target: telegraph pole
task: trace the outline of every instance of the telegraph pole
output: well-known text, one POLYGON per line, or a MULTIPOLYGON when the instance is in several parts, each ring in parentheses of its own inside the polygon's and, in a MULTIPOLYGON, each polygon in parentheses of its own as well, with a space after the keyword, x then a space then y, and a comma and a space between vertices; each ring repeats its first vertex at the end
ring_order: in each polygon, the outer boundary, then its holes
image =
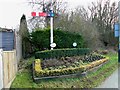
POLYGON ((119 43, 118 41, 119 45, 118 56, 118 62, 120 62, 120 0, 118 3, 118 12, 119 24, 119 36, 118 34, 119 38, 119 43))

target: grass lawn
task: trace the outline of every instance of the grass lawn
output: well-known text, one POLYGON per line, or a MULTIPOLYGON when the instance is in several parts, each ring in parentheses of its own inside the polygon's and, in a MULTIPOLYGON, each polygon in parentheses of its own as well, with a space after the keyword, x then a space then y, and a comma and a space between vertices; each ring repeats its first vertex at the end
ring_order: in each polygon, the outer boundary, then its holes
POLYGON ((95 72, 89 73, 87 76, 83 77, 66 78, 62 78, 50 79, 41 80, 40 83, 37 83, 33 82, 32 76, 32 72, 30 71, 32 71, 31 66, 32 62, 34 59, 34 57, 30 58, 26 60, 25 61, 24 67, 18 72, 16 77, 11 86, 11 88, 69 88, 73 87, 78 88, 93 88, 98 86, 99 85, 109 76, 118 68, 118 58, 117 54, 110 53, 107 55, 106 56, 110 57, 110 61, 95 72))

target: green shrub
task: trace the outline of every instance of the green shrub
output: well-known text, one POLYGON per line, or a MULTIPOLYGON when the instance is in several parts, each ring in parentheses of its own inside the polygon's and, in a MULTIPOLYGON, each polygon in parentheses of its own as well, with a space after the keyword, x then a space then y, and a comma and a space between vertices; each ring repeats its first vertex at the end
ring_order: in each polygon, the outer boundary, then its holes
POLYGON ((45 48, 49 48, 49 41, 50 43, 49 35, 50 37, 48 30, 42 31, 44 30, 38 30, 36 31, 31 33, 30 38, 31 36, 30 40, 34 47, 35 52, 36 51, 43 50, 45 48))
POLYGON ((35 53, 35 58, 38 59, 44 59, 57 58, 69 56, 75 56, 82 55, 90 53, 90 49, 86 48, 72 48, 70 49, 58 49, 50 50, 40 51, 35 53))
MULTIPOLYGON (((77 48, 83 48, 84 46, 84 41, 81 35, 75 34, 68 32, 58 30, 54 30, 54 43, 56 43, 56 45, 55 49, 62 48, 71 48, 74 46, 72 45, 75 41, 77 44, 77 48)), ((30 38, 32 45, 33 43, 34 49, 34 50, 38 50, 37 51, 46 49, 50 49, 50 29, 46 29, 40 30, 42 29, 37 29, 36 31, 32 32, 30 36, 32 37, 30 38)))

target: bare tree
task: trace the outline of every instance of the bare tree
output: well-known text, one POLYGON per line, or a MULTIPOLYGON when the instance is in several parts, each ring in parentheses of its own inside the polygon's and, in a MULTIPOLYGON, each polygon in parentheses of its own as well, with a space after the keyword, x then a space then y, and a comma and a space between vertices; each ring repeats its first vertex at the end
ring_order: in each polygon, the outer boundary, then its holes
POLYGON ((99 32, 101 37, 100 38, 102 42, 103 42, 105 46, 108 46, 112 44, 111 41, 114 42, 116 41, 116 37, 115 39, 114 36, 113 28, 112 28, 114 23, 115 13, 118 12, 118 7, 115 2, 111 2, 111 0, 105 0, 107 1, 102 0, 98 0, 97 3, 93 2, 92 1, 92 6, 90 6, 88 7, 91 13, 91 17, 90 17, 92 22, 94 22, 94 23, 98 29, 99 32))
MULTIPOLYGON (((50 11, 50 9, 51 5, 55 8, 52 8, 55 10, 53 10, 55 15, 54 19, 58 18, 58 16, 64 12, 65 12, 67 5, 66 7, 67 3, 62 0, 55 0, 53 1, 55 2, 51 3, 51 0, 29 0, 29 4, 34 8, 42 12, 44 12, 49 13, 50 11)), ((49 27, 50 26, 49 22, 50 20, 49 19, 51 18, 47 17, 42 18, 44 17, 34 17, 32 18, 28 21, 32 28, 37 28, 42 26, 49 27)))
POLYGON ((76 10, 68 13, 66 13, 60 16, 59 20, 57 21, 60 21, 55 23, 55 28, 60 28, 58 29, 70 32, 75 33, 82 35, 85 41, 86 45, 86 47, 88 47, 94 49, 95 49, 102 46, 102 45, 99 39, 99 34, 96 27, 91 21, 89 18, 89 15, 87 10, 83 7, 77 7, 76 10))

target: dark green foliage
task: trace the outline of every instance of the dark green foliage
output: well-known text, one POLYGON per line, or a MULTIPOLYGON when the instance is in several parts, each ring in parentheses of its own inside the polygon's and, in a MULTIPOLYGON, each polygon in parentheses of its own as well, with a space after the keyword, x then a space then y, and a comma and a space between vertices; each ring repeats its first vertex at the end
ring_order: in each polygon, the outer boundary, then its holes
POLYGON ((75 56, 82 55, 90 53, 90 49, 86 48, 73 48, 71 49, 58 49, 50 50, 40 51, 35 53, 35 58, 37 59, 42 58, 43 59, 56 58, 64 57, 69 56, 75 56))
POLYGON ((96 60, 99 60, 105 58, 104 56, 95 54, 91 54, 89 55, 85 55, 83 59, 82 58, 83 62, 92 62, 96 60))
MULTIPOLYGON (((29 39, 29 34, 27 26, 26 16, 24 15, 23 15, 20 20, 19 34, 22 42, 21 45, 22 43, 22 49, 21 47, 22 51, 22 58, 27 58, 31 52, 31 45, 29 39)), ((18 41, 18 40, 17 39, 17 41, 18 41)))
POLYGON ((54 33, 54 38, 56 45, 57 43, 57 48, 72 48, 73 46, 72 45, 75 41, 77 43, 77 47, 80 48, 84 47, 84 41, 81 35, 76 34, 72 34, 72 33, 58 30, 55 30, 54 33))
MULTIPOLYGON (((73 43, 75 42, 77 43, 77 47, 75 48, 83 48, 84 46, 84 41, 81 35, 69 33, 69 32, 62 31, 58 30, 54 30, 54 43, 56 43, 56 47, 55 47, 56 49, 61 48, 73 48, 73 43)), ((35 51, 43 50, 48 49, 50 49, 50 31, 49 29, 45 29, 43 30, 37 29, 36 31, 31 33, 31 41, 34 47, 35 47, 35 51)))
POLYGON ((49 36, 49 31, 47 30, 44 31, 40 30, 38 31, 32 32, 31 35, 31 41, 33 45, 35 48, 34 47, 35 51, 42 50, 45 48, 49 48, 49 41, 50 43, 49 36))

